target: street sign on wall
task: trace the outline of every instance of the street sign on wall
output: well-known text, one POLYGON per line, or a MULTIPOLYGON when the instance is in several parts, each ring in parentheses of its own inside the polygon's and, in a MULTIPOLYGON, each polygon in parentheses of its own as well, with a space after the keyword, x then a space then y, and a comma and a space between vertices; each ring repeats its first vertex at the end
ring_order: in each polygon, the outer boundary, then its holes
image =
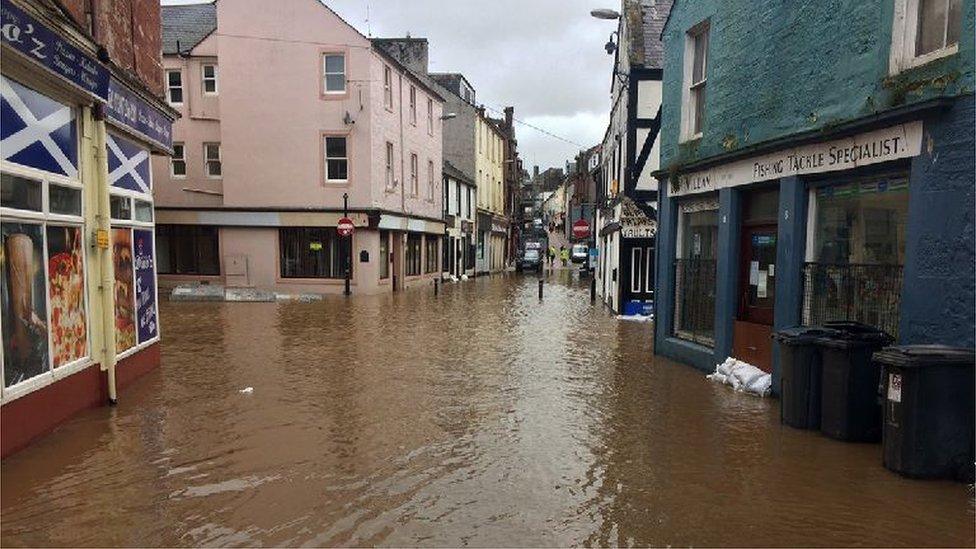
POLYGON ((337 226, 337 231, 340 237, 347 237, 352 235, 354 231, 355 227, 352 220, 347 217, 343 217, 338 221, 337 226))

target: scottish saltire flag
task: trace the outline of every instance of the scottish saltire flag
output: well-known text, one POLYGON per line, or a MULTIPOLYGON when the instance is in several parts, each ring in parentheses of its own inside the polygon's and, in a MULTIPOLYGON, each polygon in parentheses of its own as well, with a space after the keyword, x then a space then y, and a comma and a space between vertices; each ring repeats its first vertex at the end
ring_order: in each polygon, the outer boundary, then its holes
POLYGON ((13 80, 0 76, 0 154, 4 160, 72 178, 78 178, 78 150, 75 111, 70 107, 54 100, 13 80))
POLYGON ((148 194, 151 190, 150 165, 150 155, 147 149, 117 135, 109 133, 107 137, 107 147, 109 182, 112 187, 125 189, 148 194))

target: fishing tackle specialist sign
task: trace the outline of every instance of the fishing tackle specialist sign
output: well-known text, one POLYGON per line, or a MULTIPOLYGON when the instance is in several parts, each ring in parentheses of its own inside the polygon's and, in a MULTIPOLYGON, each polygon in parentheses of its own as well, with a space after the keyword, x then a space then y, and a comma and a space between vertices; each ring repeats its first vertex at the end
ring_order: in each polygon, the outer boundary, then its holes
POLYGON ((868 165, 917 156, 921 152, 922 136, 922 122, 918 121, 828 142, 812 144, 733 162, 710 169, 679 176, 676 185, 672 183, 671 196, 680 196, 708 192, 719 189, 792 176, 845 170, 868 165))
POLYGON ((23 56, 41 65, 56 75, 66 80, 87 93, 104 101, 108 100, 109 78, 109 71, 96 60, 88 56, 78 48, 59 37, 56 33, 10 2, 5 0, 0 5, 0 38, 3 44, 11 48, 23 56))

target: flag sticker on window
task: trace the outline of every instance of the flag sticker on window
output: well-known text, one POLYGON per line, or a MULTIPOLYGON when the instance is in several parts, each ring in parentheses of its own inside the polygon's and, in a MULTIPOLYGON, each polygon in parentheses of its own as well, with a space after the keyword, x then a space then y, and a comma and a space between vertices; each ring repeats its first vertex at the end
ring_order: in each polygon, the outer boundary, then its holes
POLYGON ((900 403, 902 399, 901 397, 902 387, 902 376, 899 374, 889 374, 889 381, 887 395, 889 401, 900 403))

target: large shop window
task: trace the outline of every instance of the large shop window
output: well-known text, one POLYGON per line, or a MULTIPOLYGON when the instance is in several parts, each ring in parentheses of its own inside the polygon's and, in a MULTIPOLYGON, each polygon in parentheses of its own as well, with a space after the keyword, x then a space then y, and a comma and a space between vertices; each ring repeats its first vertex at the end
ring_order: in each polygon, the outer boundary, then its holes
POLYGON ((306 278, 339 279, 344 278, 343 248, 335 228, 325 227, 291 227, 279 229, 280 261, 281 278, 306 278))
POLYGON ((718 221, 718 211, 706 201, 705 203, 694 203, 683 205, 680 217, 678 257, 675 262, 675 302, 674 333, 677 337, 708 346, 714 345, 714 326, 718 221))
POLYGON ((438 270, 438 238, 434 236, 428 235, 425 238, 425 244, 426 248, 425 253, 425 273, 432 273, 438 270))
POLYGON ((900 176, 857 181, 842 185, 817 188, 812 191, 807 263, 804 269, 803 322, 807 325, 814 325, 833 320, 854 320, 877 326, 897 337, 905 248, 905 232, 908 210, 908 179, 900 176))
POLYGON ((390 276, 390 233, 387 231, 380 231, 379 275, 379 279, 388 279, 390 276))
POLYGON ((0 180, 0 315, 3 349, 3 389, 34 386, 33 381, 44 383, 87 364, 91 353, 85 273, 85 238, 81 184, 78 178, 78 155, 76 110, 5 77, 0 77, 1 132, 3 141, 0 180))
POLYGON ((409 233, 407 237, 405 268, 405 276, 417 276, 421 274, 421 245, 422 235, 417 233, 409 233))
POLYGON ((153 222, 152 187, 149 150, 121 135, 109 133, 107 139, 109 181, 111 190, 110 203, 112 229, 111 236, 115 281, 115 326, 116 354, 127 355, 158 339, 158 324, 154 227, 153 222))
POLYGON ((215 276, 220 274, 219 261, 219 241, 218 228, 211 226, 183 225, 156 225, 158 269, 159 274, 178 275, 196 275, 215 276))

